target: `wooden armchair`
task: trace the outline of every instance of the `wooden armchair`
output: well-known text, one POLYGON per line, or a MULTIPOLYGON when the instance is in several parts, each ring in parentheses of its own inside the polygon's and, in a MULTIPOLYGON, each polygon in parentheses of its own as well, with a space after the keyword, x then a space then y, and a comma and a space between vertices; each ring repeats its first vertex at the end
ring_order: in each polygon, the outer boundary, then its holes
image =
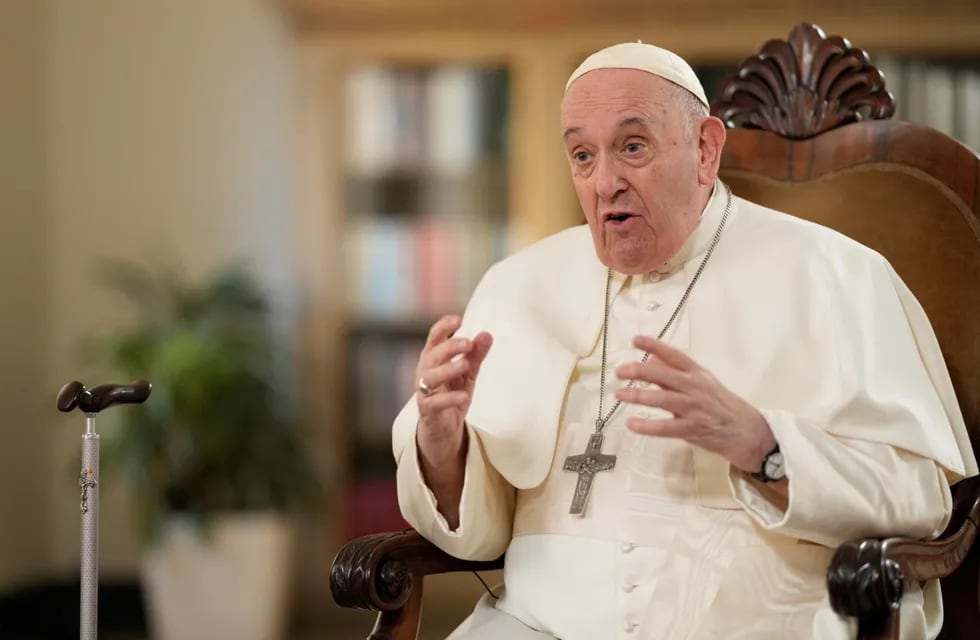
MULTIPOLYGON (((785 40, 770 40, 726 81, 712 111, 731 128, 721 164, 721 176, 739 196, 830 226, 883 253, 922 303, 938 336, 975 449, 980 457, 980 215, 980 160, 970 149, 927 127, 891 120, 895 106, 881 75, 865 54, 840 37, 826 37, 818 27, 802 24, 785 40)), ((974 544, 980 522, 980 481, 974 478, 954 486, 955 511, 947 531, 935 542, 897 538, 852 540, 838 547, 826 577, 833 610, 859 619, 859 639, 898 638, 898 607, 905 583, 941 578, 945 608, 944 639, 980 638, 980 544, 974 544)), ((487 563, 464 562, 449 556, 412 531, 367 536, 350 542, 337 554, 331 569, 331 588, 337 604, 380 611, 369 640, 415 640, 418 629, 424 576, 439 573, 501 568, 503 559, 487 563)))

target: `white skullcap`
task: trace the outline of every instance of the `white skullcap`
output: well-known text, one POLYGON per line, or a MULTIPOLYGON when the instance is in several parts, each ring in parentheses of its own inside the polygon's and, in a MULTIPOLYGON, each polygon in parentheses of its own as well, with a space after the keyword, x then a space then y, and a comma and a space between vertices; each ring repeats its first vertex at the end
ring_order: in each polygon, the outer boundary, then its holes
POLYGON ((613 45, 594 53, 584 60, 568 79, 565 89, 566 93, 572 83, 581 76, 591 71, 601 69, 634 69, 644 71, 661 77, 688 90, 706 106, 710 108, 703 86, 688 63, 678 55, 668 50, 652 45, 639 42, 631 42, 613 45))

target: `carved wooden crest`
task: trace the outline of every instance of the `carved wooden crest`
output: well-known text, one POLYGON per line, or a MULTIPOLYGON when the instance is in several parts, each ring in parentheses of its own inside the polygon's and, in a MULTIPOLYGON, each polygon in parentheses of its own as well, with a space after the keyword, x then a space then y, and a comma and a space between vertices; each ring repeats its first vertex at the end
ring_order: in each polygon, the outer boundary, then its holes
POLYGON ((863 50, 852 47, 849 41, 839 36, 828 37, 818 26, 804 23, 794 28, 787 40, 771 40, 762 46, 759 53, 744 60, 735 74, 726 79, 711 111, 729 127, 742 127, 768 130, 790 139, 805 139, 848 123, 862 120, 891 118, 895 110, 893 97, 885 88, 884 78, 863 50))

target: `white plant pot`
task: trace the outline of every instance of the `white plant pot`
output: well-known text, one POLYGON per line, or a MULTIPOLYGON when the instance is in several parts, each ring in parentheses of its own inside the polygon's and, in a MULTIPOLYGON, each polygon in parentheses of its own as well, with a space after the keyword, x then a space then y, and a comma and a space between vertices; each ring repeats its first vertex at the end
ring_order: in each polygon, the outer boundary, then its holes
POLYGON ((261 512, 215 515, 205 538, 187 519, 175 517, 169 520, 159 542, 145 551, 142 562, 141 572, 152 640, 279 640, 284 636, 291 574, 293 534, 287 520, 278 514, 261 512))

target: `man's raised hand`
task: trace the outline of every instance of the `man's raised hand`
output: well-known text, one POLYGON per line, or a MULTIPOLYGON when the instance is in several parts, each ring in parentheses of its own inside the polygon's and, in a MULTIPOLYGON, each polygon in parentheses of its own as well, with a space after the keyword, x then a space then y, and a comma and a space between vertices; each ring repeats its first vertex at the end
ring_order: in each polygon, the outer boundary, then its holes
POLYGON ((416 371, 418 383, 416 395, 420 418, 418 437, 419 445, 424 454, 432 454, 436 457, 458 447, 461 443, 464 422, 471 403, 476 380, 481 366, 492 344, 492 336, 484 331, 471 338, 455 337, 454 333, 460 328, 461 318, 455 315, 447 315, 438 320, 430 329, 426 343, 421 353, 416 371))

